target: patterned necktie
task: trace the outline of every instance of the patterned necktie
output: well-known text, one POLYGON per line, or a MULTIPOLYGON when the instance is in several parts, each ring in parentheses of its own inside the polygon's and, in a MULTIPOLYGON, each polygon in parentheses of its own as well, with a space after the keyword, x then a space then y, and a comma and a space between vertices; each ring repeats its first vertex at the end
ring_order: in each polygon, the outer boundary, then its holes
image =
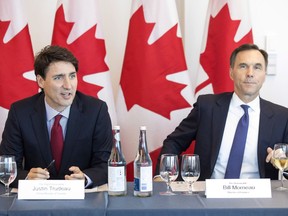
POLYGON ((63 115, 57 115, 56 117, 55 115, 55 120, 51 130, 51 147, 53 156, 55 160, 55 165, 58 172, 60 167, 61 162, 63 147, 63 135, 62 128, 60 124, 60 120, 62 116, 63 115))
POLYGON ((233 142, 230 153, 229 159, 227 165, 225 176, 224 178, 227 179, 235 179, 240 177, 240 174, 243 158, 245 147, 249 122, 249 117, 248 110, 249 106, 247 105, 241 105, 241 106, 244 110, 244 114, 240 119, 237 126, 233 142))

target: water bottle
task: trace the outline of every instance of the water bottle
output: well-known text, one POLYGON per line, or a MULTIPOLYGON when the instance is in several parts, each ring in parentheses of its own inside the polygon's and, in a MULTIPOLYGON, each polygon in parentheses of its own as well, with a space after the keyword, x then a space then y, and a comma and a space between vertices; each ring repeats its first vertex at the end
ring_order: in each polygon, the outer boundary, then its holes
POLYGON ((147 145, 146 134, 146 126, 141 126, 140 129, 139 144, 137 153, 136 157, 134 161, 134 196, 143 197, 148 197, 152 195, 153 191, 153 187, 152 166, 152 161, 148 151, 147 145))
POLYGON ((123 154, 121 149, 120 132, 120 126, 114 126, 113 129, 113 145, 110 157, 108 161, 108 194, 112 196, 123 196, 127 194, 127 189, 126 168, 126 161, 123 154))

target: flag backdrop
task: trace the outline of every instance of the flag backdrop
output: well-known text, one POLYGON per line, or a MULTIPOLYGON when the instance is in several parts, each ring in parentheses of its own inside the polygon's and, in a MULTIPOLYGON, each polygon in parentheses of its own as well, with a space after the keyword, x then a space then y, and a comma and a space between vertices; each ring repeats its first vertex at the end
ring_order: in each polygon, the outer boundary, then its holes
MULTIPOLYGON (((0 134, 2 135, 7 116, 11 103, 23 98, 37 93, 38 87, 35 81, 35 77, 33 67, 34 58, 27 20, 25 12, 23 9, 23 0, 0 0, 0 78, 0 134)), ((2 136, 1 135, 0 140, 1 142, 2 136)))
MULTIPOLYGON (((185 59, 175 0, 133 0, 126 47, 123 63, 119 89, 117 97, 117 116, 121 131, 122 147, 128 163, 128 181, 133 179, 132 163, 136 154, 138 144, 139 128, 142 124, 147 126, 147 134, 148 146, 155 166, 157 156, 164 140, 168 134, 172 132, 182 119, 187 116, 195 99, 191 85, 191 79, 188 74, 185 59)), ((85 4, 80 0, 58 0, 51 43, 66 47, 73 52, 79 60, 78 89, 87 94, 103 99, 108 105, 113 125, 117 124, 109 68, 106 62, 106 53, 104 37, 101 28, 101 18, 98 5, 102 0, 85 0, 85 4)), ((229 77, 229 57, 233 49, 241 44, 253 42, 252 32, 249 15, 248 0, 210 0, 202 46, 199 71, 197 71, 197 87, 194 93, 198 94, 228 91, 233 90, 233 85, 229 77)), ((2 132, 10 104, 15 101, 34 94, 38 91, 33 70, 33 52, 26 18, 22 8, 23 0, 0 0, 0 75, 0 132, 2 132)))
POLYGON ((166 136, 173 131, 183 117, 187 115, 191 108, 192 97, 193 93, 191 87, 184 55, 176 5, 174 0, 133 0, 126 47, 123 63, 120 81, 120 87, 117 103, 117 113, 118 121, 121 127, 121 135, 122 147, 128 164, 127 171, 128 181, 133 179, 133 174, 132 163, 135 157, 138 146, 139 127, 143 125, 147 126, 147 132, 148 148, 151 154, 154 166, 160 149, 166 136))
POLYGON ((195 94, 212 93, 218 93, 226 91, 233 91, 233 83, 229 75, 229 58, 232 51, 240 45, 246 43, 253 43, 252 29, 251 27, 249 11, 249 4, 248 0, 210 0, 208 8, 206 23, 202 46, 202 52, 200 58, 200 68, 197 74, 197 86, 195 90, 195 94))
POLYGON ((57 5, 57 9, 55 17, 52 41, 52 45, 59 45, 68 49, 74 54, 79 61, 78 82, 78 90, 86 94, 102 99, 107 103, 113 126, 117 123, 116 118, 116 114, 110 74, 108 66, 106 62, 106 51, 104 38, 101 26, 101 17, 98 10, 100 0, 85 0, 84 4, 82 0, 58 0, 57 5))

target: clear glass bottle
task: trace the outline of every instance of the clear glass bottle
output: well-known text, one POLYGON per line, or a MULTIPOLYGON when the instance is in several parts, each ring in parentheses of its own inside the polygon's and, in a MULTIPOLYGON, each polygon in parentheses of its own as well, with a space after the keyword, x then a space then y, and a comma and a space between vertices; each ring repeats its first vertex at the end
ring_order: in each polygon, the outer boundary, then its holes
POLYGON ((148 197, 152 195, 153 193, 153 186, 152 165, 152 161, 148 151, 147 145, 146 134, 146 126, 141 126, 140 129, 139 144, 137 153, 136 157, 134 161, 134 196, 143 197, 148 197))
POLYGON ((126 161, 121 149, 120 132, 120 126, 114 126, 113 128, 113 132, 114 138, 113 145, 110 157, 108 161, 108 194, 114 196, 123 196, 127 194, 127 189, 126 168, 126 161))

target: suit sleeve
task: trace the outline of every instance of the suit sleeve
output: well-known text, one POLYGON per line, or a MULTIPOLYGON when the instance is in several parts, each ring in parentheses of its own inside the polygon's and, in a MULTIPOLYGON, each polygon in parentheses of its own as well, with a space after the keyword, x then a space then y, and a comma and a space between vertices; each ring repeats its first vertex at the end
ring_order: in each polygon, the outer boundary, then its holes
POLYGON ((0 147, 0 155, 14 155, 17 165, 17 175, 16 179, 11 185, 12 187, 16 185, 19 179, 25 179, 28 173, 28 172, 23 169, 23 147, 22 142, 23 142, 20 128, 17 117, 16 112, 13 105, 12 105, 9 111, 4 130, 2 135, 2 139, 0 147))
POLYGON ((191 110, 191 111, 186 118, 184 118, 181 122, 171 134, 167 136, 168 137, 164 140, 162 148, 158 158, 157 161, 155 173, 157 176, 159 173, 159 166, 161 155, 167 153, 171 153, 179 155, 189 147, 191 143, 195 140, 198 126, 199 116, 200 112, 199 111, 199 105, 197 101, 193 106, 195 107, 191 110))
POLYGON ((101 185, 107 183, 108 179, 108 161, 111 152, 113 139, 112 132, 112 128, 111 121, 106 103, 102 103, 98 116, 97 115, 97 120, 92 139, 93 139, 93 153, 91 163, 91 168, 82 171, 90 177, 93 182, 93 187, 101 185))

